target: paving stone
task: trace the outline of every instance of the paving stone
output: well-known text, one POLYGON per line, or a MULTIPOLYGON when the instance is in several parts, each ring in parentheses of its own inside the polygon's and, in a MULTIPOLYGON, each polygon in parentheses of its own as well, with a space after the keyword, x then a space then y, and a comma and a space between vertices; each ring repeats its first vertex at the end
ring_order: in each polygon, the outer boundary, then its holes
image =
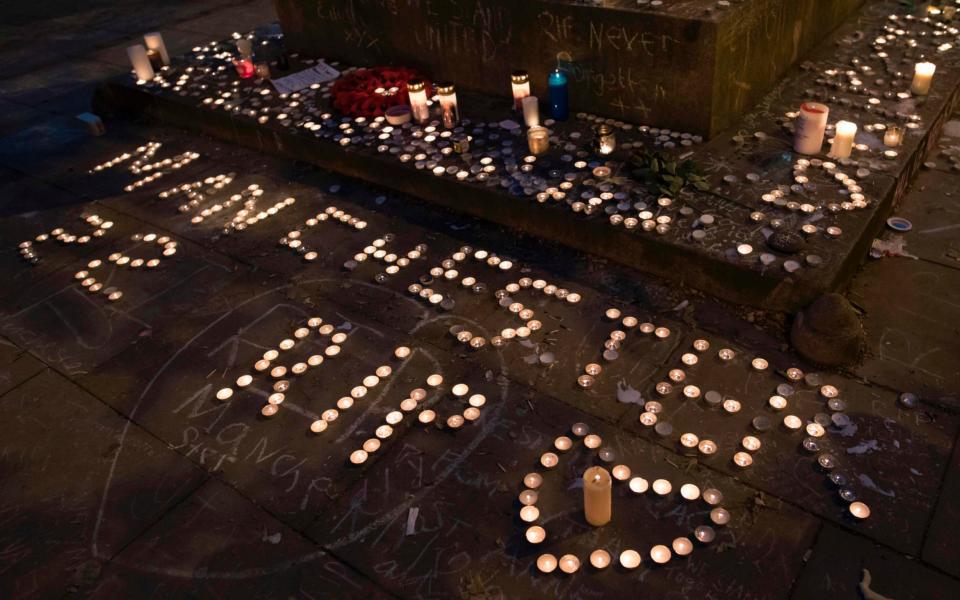
POLYGON ((957 189, 960 184, 960 174, 956 173, 945 174, 938 171, 922 171, 916 179, 896 215, 912 221, 912 231, 902 234, 906 242, 906 252, 930 261, 939 263, 951 268, 960 269, 960 206, 957 189))
POLYGON ((131 273, 129 268, 116 266, 107 260, 110 252, 122 251, 132 258, 151 259, 161 254, 154 244, 131 241, 130 236, 135 233, 164 235, 164 231, 117 215, 103 206, 97 214, 116 223, 110 243, 94 256, 105 265, 97 269, 86 269, 107 287, 116 287, 124 294, 117 302, 110 302, 102 292, 94 294, 81 286, 74 274, 91 263, 84 259, 75 260, 48 277, 44 277, 24 289, 0 299, 0 331, 14 342, 65 373, 76 375, 88 371, 99 363, 127 347, 139 337, 150 335, 151 330, 193 308, 197 297, 214 294, 239 273, 234 273, 235 263, 181 240, 176 254, 147 272, 131 273))
POLYGON ((955 501, 960 490, 960 445, 955 445, 954 452, 940 493, 937 508, 930 523, 922 554, 922 559, 956 577, 960 577, 960 545, 956 533, 960 524, 960 509, 955 501))
POLYGON ((0 338, 0 395, 4 394, 44 370, 46 366, 35 358, 4 338, 0 338))
POLYGON ((902 556, 888 548, 825 523, 818 536, 817 540, 790 597, 796 600, 823 598, 856 599, 865 597, 859 587, 864 569, 869 570, 871 577, 871 591, 884 597, 907 600, 936 599, 954 596, 960 591, 960 582, 947 577, 914 559, 902 556))
POLYGON ((864 310, 868 353, 862 366, 855 371, 858 375, 901 392, 912 392, 929 401, 954 407, 960 406, 960 366, 956 359, 960 352, 960 330, 956 318, 960 297, 960 271, 924 261, 894 258, 867 263, 852 285, 849 298, 864 310))
POLYGON ((104 63, 84 60, 73 60, 68 62, 63 62, 35 71, 28 72, 11 79, 0 80, 0 98, 20 104, 31 104, 41 102, 50 98, 56 93, 63 93, 77 89, 86 84, 102 80, 125 72, 115 66, 104 63))
POLYGON ((203 481, 203 473, 152 437, 125 420, 95 398, 49 370, 2 397, 0 405, 9 419, 1 462, 4 482, 0 531, 7 559, 4 576, 0 580, 0 593, 7 598, 39 598, 60 596, 97 574, 106 562, 203 481))
POLYGON ((265 512, 259 507, 224 484, 211 480, 198 489, 156 523, 106 567, 98 579, 83 588, 84 596, 94 598, 145 597, 152 595, 222 597, 226 595, 249 598, 276 599, 295 597, 310 598, 328 597, 381 599, 391 597, 353 570, 265 512))

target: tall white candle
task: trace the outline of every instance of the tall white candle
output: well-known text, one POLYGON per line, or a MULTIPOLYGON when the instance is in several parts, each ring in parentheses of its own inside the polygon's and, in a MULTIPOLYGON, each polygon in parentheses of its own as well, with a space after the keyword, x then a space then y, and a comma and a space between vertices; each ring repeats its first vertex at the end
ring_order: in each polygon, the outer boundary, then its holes
POLYGON ((511 76, 511 83, 514 102, 514 108, 519 111, 522 107, 522 100, 530 95, 531 91, 528 72, 522 71, 515 71, 511 76))
POLYGON ((411 109, 411 115, 414 121, 420 124, 425 123, 429 118, 429 105, 425 87, 425 82, 421 80, 414 80, 407 83, 409 101, 411 109))
POLYGON ((836 125, 834 138, 830 156, 836 158, 846 158, 850 156, 853 148, 855 136, 857 132, 857 124, 847 121, 839 121, 836 125))
POLYGON ((527 96, 522 99, 522 104, 524 120, 527 127, 531 127, 538 126, 540 122, 539 117, 539 109, 538 98, 535 96, 527 96))
POLYGON ((160 32, 152 32, 144 35, 144 40, 147 48, 149 49, 156 50, 160 56, 163 64, 169 66, 170 64, 170 58, 162 36, 160 32))
POLYGON ((936 65, 928 62, 922 62, 915 65, 915 74, 911 86, 911 93, 915 95, 928 95, 931 86, 932 79, 936 69, 936 65))
POLYGON ((612 515, 611 497, 612 480, 608 471, 602 467, 596 466, 587 469, 583 474, 584 490, 584 510, 586 521, 591 525, 598 527, 605 525, 610 522, 612 515))
POLYGON ((136 73, 138 80, 149 81, 153 79, 155 74, 150 62, 146 49, 143 45, 138 44, 127 48, 127 54, 136 73))
POLYGON ((799 114, 795 122, 795 129, 794 150, 801 154, 813 155, 819 153, 822 146, 829 113, 829 108, 824 104, 812 102, 803 102, 800 108, 799 114))

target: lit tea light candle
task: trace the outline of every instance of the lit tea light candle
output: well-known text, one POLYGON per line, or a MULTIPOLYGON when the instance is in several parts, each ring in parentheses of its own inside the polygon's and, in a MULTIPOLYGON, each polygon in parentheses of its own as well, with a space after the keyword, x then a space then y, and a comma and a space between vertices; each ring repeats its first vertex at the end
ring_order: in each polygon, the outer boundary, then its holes
POLYGON ((723 501, 723 494, 718 490, 713 488, 709 488, 703 491, 703 498, 705 502, 709 505, 716 505, 723 501))
POLYGON ((851 156, 852 151, 857 130, 857 125, 849 121, 840 121, 836 124, 833 144, 829 156, 836 158, 847 158, 851 156))
POLYGON ((622 551, 619 558, 621 566, 629 570, 636 569, 641 563, 641 555, 636 550, 630 549, 622 551))
POLYGON ((699 498, 701 493, 699 487, 691 483, 687 483, 682 485, 680 490, 681 496, 685 499, 690 501, 695 500, 699 498))
POLYGON ((589 434, 584 439, 584 444, 587 448, 594 449, 598 448, 602 443, 602 439, 599 435, 593 434, 589 434))
POLYGON ((546 574, 552 573, 557 568, 558 564, 557 558, 551 554, 543 554, 538 557, 536 565, 539 571, 546 574))
POLYGON ((542 455, 540 461, 542 466, 548 469, 552 469, 558 464, 559 460, 558 456, 551 452, 547 452, 542 455))
POLYGON ((567 574, 575 573, 580 568, 580 560, 575 556, 571 554, 566 554, 561 557, 559 561, 559 566, 562 571, 567 574))
POLYGON ((819 153, 822 147, 830 108, 823 104, 812 102, 806 102, 801 104, 800 112, 795 122, 794 151, 798 153, 811 155, 819 153))
POLYGON ((539 517, 540 513, 539 509, 533 505, 527 505, 522 508, 520 512, 520 518, 525 522, 532 522, 536 521, 539 517))
POLYGON ((538 473, 533 472, 527 474, 524 478, 524 485, 529 489, 536 489, 541 486, 543 481, 543 477, 538 473))
POLYGON ((786 415, 783 420, 783 423, 786 428, 793 431, 797 431, 802 427, 803 423, 801 419, 795 415, 786 415))
POLYGON ((730 522, 730 513, 725 509, 721 507, 711 509, 710 515, 711 521, 718 525, 724 525, 730 522))
POLYGON ((527 137, 529 150, 532 155, 537 156, 544 154, 549 150, 549 133, 546 128, 537 126, 532 126, 528 131, 527 137))
POLYGON ((584 493, 584 510, 586 521, 593 526, 598 527, 605 525, 611 520, 612 506, 611 502, 612 480, 609 472, 602 467, 594 466, 586 470, 583 475, 584 493))
POLYGON ((232 388, 223 388, 218 391, 216 395, 217 399, 222 400, 226 400, 230 398, 234 393, 232 388))
POLYGON ((747 450, 753 452, 758 450, 761 446, 761 441, 757 437, 753 436, 746 436, 742 438, 742 446, 747 450))
POLYGON ((514 102, 514 107, 517 111, 522 109, 522 102, 524 98, 529 97, 531 92, 530 85, 529 74, 525 71, 514 71, 511 75, 511 85, 514 102))
POLYGON ((350 463, 357 465, 364 463, 368 458, 368 453, 361 449, 355 451, 351 453, 350 458, 350 463))
POLYGON ((538 493, 534 490, 530 489, 526 489, 521 492, 518 497, 519 502, 523 505, 527 506, 532 505, 536 503, 538 499, 538 493))
POLYGON ((693 543, 689 538, 683 537, 677 537, 672 543, 673 552, 679 556, 686 556, 693 552, 693 543))
POLYGON ((664 545, 657 545, 651 548, 650 553, 651 559, 658 564, 666 564, 670 559, 672 554, 669 548, 664 545))
POLYGON ((606 550, 600 549, 596 549, 590 555, 590 562, 593 567, 597 569, 604 569, 611 564, 611 556, 606 550))
POLYGON ((751 466, 753 462, 753 458, 749 453, 745 452, 738 452, 734 454, 733 459, 733 463, 742 468, 745 468, 751 466))
POLYGON ((915 64, 915 73, 912 81, 910 90, 912 94, 920 96, 928 94, 932 83, 932 79, 936 69, 936 65, 929 62, 923 62, 915 64))
POLYGON ((774 395, 769 398, 768 402, 769 406, 775 410, 781 410, 785 408, 788 404, 787 400, 783 397, 778 395, 774 395))
POLYGON ((855 501, 850 504, 849 509, 850 513, 857 519, 865 519, 869 517, 871 513, 869 506, 864 503, 859 501, 855 501))
POLYGON ((525 536, 528 542, 532 544, 538 544, 543 542, 546 537, 546 533, 543 527, 539 526, 533 526, 527 529, 525 536))
POLYGON ((570 449, 573 444, 572 440, 568 437, 564 436, 560 436, 554 440, 554 447, 559 451, 564 452, 570 449))
POLYGON ((668 480, 664 479, 658 479, 653 482, 652 488, 656 494, 663 496, 669 494, 672 490, 672 484, 668 480))
POLYGON ((698 436, 692 433, 683 433, 680 438, 680 442, 683 447, 690 449, 698 447, 699 444, 699 440, 698 436))
POLYGON ((698 446, 698 449, 700 453, 707 456, 715 454, 717 450, 717 445, 714 441, 710 440, 702 440, 698 446))
POLYGON ((137 44, 127 48, 128 57, 139 81, 149 81, 153 80, 155 73, 148 56, 146 49, 143 45, 137 44))
POLYGON ((646 492, 649 488, 649 484, 647 480, 641 477, 633 477, 629 482, 629 486, 630 490, 636 494, 642 494, 646 492))
POLYGON ((612 470, 613 477, 619 481, 624 481, 630 478, 631 474, 631 470, 628 466, 624 465, 616 465, 612 470))

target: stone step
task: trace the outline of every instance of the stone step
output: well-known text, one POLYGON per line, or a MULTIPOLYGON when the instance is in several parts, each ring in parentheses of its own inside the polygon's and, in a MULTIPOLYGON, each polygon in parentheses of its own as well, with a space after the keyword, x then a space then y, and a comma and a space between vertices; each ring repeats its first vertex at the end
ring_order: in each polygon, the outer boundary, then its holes
POLYGON ((237 83, 231 70, 217 70, 219 49, 201 49, 188 58, 195 70, 173 69, 165 78, 186 77, 184 86, 138 85, 130 78, 114 80, 100 90, 99 105, 125 108, 259 149, 327 168, 645 271, 733 302, 792 312, 824 293, 841 289, 856 271, 957 101, 960 66, 957 29, 947 23, 891 13, 901 10, 896 2, 872 3, 813 52, 805 68, 792 70, 740 123, 740 128, 701 145, 673 130, 640 128, 614 121, 620 145, 612 155, 600 157, 588 143, 597 118, 583 112, 566 123, 552 124, 553 150, 529 163, 523 131, 502 129, 502 120, 519 118, 498 97, 462 94, 460 111, 469 119, 458 132, 475 136, 471 156, 450 153, 440 126, 432 134, 407 126, 382 137, 371 121, 360 122, 329 113, 329 84, 286 100, 262 93, 270 84, 237 83), (793 121, 789 115, 810 98, 829 103, 831 124, 842 118, 861 125, 853 158, 834 161, 820 152, 808 167, 791 150, 793 121), (637 146, 662 153, 665 161, 690 159, 710 183, 709 191, 683 194, 668 205, 658 201, 628 163, 637 146), (908 94, 913 64, 931 57, 939 64, 930 96, 908 94), (905 131, 904 143, 892 151, 883 142, 885 124, 899 124, 905 131), (543 188, 568 190, 568 198, 543 197, 543 188), (838 174, 851 178, 863 200, 855 199, 838 174), (436 166, 414 157, 420 150, 438 158, 436 166), (873 49, 881 33, 896 39, 873 49), (610 167, 610 174, 596 175, 595 167, 610 167), (770 191, 779 189, 787 195, 777 201, 770 191), (836 165, 835 170, 816 168, 819 162, 836 165), (864 80, 854 87, 844 81, 859 77, 864 80), (604 190, 622 195, 602 199, 604 190), (591 211, 589 199, 601 201, 591 211), (219 90, 230 94, 215 100, 219 90))
POLYGON ((568 73, 571 110, 713 136, 735 124, 740 116, 768 92, 790 66, 797 62, 862 4, 862 0, 666 0, 658 5, 627 0, 580 2, 560 0, 274 0, 290 49, 364 66, 398 65, 419 68, 431 79, 452 81, 462 88, 509 97, 511 71, 524 70, 530 74, 534 96, 546 98, 548 73, 560 64, 568 73))

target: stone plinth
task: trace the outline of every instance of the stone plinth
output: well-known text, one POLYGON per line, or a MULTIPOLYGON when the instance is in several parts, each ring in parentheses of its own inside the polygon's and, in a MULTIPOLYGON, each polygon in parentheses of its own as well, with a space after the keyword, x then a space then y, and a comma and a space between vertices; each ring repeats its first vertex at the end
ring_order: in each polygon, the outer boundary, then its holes
POLYGON ((559 63, 569 72, 571 110, 711 136, 731 126, 773 86, 780 76, 860 5, 863 0, 736 0, 723 9, 713 0, 668 0, 659 7, 641 7, 631 0, 607 0, 598 6, 555 0, 274 0, 290 49, 362 65, 400 65, 417 67, 436 80, 452 80, 463 88, 509 97, 511 72, 520 68, 530 72, 534 94, 545 98, 547 73, 559 63))

